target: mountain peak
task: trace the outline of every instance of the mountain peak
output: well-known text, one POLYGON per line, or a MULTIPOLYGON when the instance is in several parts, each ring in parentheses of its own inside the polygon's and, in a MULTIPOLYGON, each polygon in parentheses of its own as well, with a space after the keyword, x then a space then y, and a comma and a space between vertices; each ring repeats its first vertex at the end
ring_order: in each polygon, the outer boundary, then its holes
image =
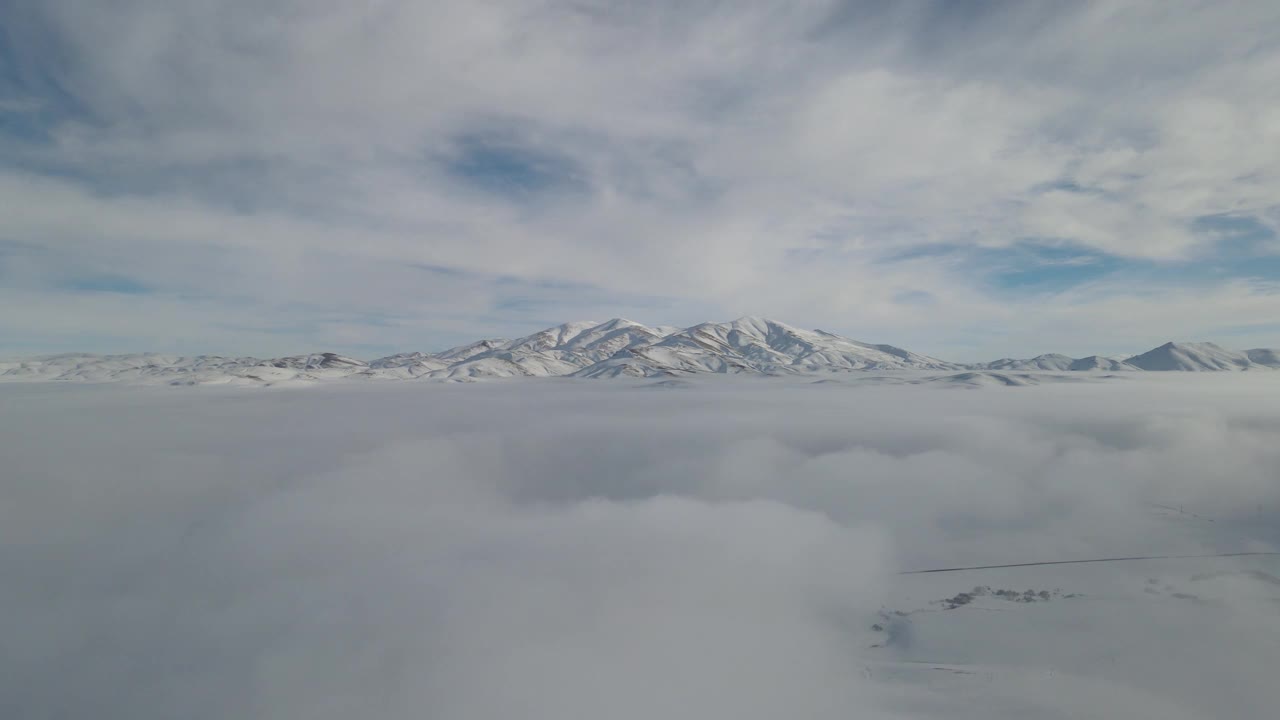
POLYGON ((338 377, 468 380, 479 378, 569 376, 584 377, 650 377, 705 373, 773 375, 864 371, 950 371, 961 370, 1057 372, 1080 371, 1225 371, 1280 369, 1280 350, 1260 348, 1237 353, 1212 343, 1168 342, 1144 353, 1127 358, 1092 356, 1076 359, 1057 353, 971 365, 954 364, 884 344, 869 344, 824 331, 801 329, 762 316, 746 315, 729 322, 704 323, 685 328, 649 327, 624 318, 564 323, 515 340, 486 339, 434 354, 405 352, 366 362, 329 352, 269 359, 141 354, 107 356, 67 354, 0 362, 0 381, 31 380, 125 381, 182 384, 227 383, 247 384, 308 383, 338 377))
POLYGON ((747 315, 738 318, 727 324, 732 326, 747 327, 752 327, 762 329, 770 327, 779 327, 789 329, 795 329, 791 326, 782 322, 761 316, 751 315, 747 315))
POLYGON ((1141 369, 1151 371, 1201 371, 1244 370, 1255 366, 1247 354, 1228 350, 1213 343, 1180 343, 1171 341, 1145 353, 1128 358, 1125 362, 1141 369))
POLYGON ((1280 368, 1280 350, 1276 349, 1262 348, 1257 348, 1244 351, 1246 355, 1253 363, 1274 368, 1280 368))

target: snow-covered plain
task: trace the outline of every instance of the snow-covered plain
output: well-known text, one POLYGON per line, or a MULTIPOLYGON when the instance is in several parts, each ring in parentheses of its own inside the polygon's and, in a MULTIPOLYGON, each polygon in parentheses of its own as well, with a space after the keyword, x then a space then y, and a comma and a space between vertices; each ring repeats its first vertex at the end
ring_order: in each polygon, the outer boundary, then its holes
POLYGON ((0 386, 0 705, 14 718, 429 718, 445 720, 856 718, 1274 718, 1280 705, 1280 558, 1268 556, 1137 561, 902 575, 920 569, 1128 556, 1264 552, 1280 549, 1280 373, 1127 373, 1121 378, 955 393, 899 375, 817 382, 811 377, 717 377, 477 383, 335 383, 307 388, 141 387, 117 384, 17 383, 0 386))

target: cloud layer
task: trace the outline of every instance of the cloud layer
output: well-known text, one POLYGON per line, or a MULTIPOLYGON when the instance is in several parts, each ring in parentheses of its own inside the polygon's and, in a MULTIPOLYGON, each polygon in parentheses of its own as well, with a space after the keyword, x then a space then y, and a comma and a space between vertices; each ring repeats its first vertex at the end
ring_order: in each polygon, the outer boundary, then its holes
POLYGON ((809 1, 732 3, 470 2, 179 2, 132 0, 105 8, 91 2, 31 0, 0 9, 5 70, 0 73, 0 193, 10 201, 0 225, 0 296, 9 350, 209 350, 266 354, 313 349, 434 349, 478 332, 510 335, 576 317, 628 315, 649 323, 680 324, 710 317, 764 314, 964 360, 1050 351, 1126 351, 1176 338, 1267 345, 1275 331, 1279 60, 1274 42, 1280 14, 1269 2, 907 3, 809 1), (1129 307, 1143 322, 1116 325, 1116 306, 1129 307))
POLYGON ((680 389, 564 381, 512 384, 325 387, 296 392, 38 385, 4 386, 0 428, 7 478, 0 492, 0 621, 7 647, 0 664, 0 698, 14 716, 321 718, 561 718, 992 717, 1045 713, 1106 718, 1120 708, 1175 717, 1269 717, 1277 699, 1272 680, 1274 588, 1251 575, 1230 575, 1212 599, 1196 574, 1248 570, 1248 564, 1093 566, 996 576, 895 576, 905 569, 1105 556, 1275 550, 1280 493, 1274 482, 1280 417, 1270 403, 1272 377, 1139 378, 1124 382, 981 391, 833 386, 716 378, 680 389), (1084 593, 1058 615, 939 610, 935 602, 980 582, 1084 593), (963 663, 955 688, 914 680, 919 663, 963 663), (1177 582, 1192 583, 1197 601, 1169 599, 1177 582), (896 622, 888 646, 873 624, 896 622))

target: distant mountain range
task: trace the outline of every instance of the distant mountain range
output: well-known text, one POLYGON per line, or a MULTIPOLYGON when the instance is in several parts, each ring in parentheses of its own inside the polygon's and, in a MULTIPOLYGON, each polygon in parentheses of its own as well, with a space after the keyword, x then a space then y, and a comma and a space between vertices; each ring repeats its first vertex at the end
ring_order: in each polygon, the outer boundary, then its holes
POLYGON ((682 376, 702 373, 788 375, 865 371, 1014 372, 1227 371, 1280 369, 1280 350, 1258 349, 1236 352, 1208 343, 1170 343, 1129 358, 1093 356, 1078 359, 1056 354, 975 364, 949 362, 888 345, 864 343, 820 330, 804 330, 764 318, 746 317, 726 323, 705 323, 682 329, 648 327, 625 319, 566 323, 516 340, 487 339, 435 353, 410 352, 364 361, 326 352, 270 359, 211 356, 188 357, 154 354, 112 355, 64 354, 0 362, 0 381, 128 381, 176 384, 262 384, 342 378, 401 379, 429 378, 455 380, 519 377, 641 378, 682 376))
POLYGON ((1170 342, 1139 355, 1125 358, 1094 356, 1075 359, 1060 354, 1047 354, 1028 359, 1006 359, 974 365, 973 369, 996 370, 1023 370, 1084 371, 1094 370, 1117 371, 1235 371, 1280 368, 1280 350, 1260 349, 1241 351, 1228 350, 1213 343, 1178 343, 1170 342))

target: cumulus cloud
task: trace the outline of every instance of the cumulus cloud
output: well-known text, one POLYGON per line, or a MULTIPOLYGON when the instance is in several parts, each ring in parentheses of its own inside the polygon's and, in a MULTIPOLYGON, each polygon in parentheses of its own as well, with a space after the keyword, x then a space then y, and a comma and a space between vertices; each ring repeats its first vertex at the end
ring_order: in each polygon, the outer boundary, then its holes
POLYGON ((673 390, 628 383, 533 382, 472 385, 338 386, 282 391, 6 385, 0 423, 6 482, 0 488, 0 625, 6 638, 0 694, 11 713, 25 717, 318 717, 551 718, 599 715, 624 718, 917 717, 1111 716, 1118 708, 1173 717, 1267 717, 1277 698, 1267 669, 1273 652, 1274 564, 1241 559, 1027 569, 1000 575, 895 575, 899 570, 1113 556, 1274 550, 1280 494, 1273 481, 1280 418, 1269 403, 1270 376, 1233 374, 973 391, 711 379, 673 390), (1082 596, 1030 604, 944 611, 938 601, 983 584, 1082 596))

